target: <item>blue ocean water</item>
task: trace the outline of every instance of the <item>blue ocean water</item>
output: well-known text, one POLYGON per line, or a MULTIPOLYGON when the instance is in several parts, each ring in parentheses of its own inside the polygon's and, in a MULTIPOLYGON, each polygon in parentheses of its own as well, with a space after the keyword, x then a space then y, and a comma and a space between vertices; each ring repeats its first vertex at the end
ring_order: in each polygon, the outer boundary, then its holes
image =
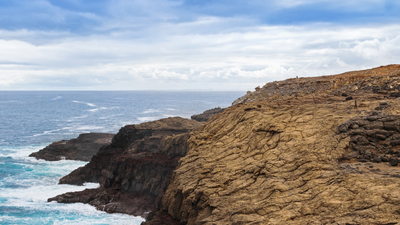
POLYGON ((75 91, 71 92, 39 91, 23 91, 17 92, 8 91, 0 93, 0 224, 141 224, 143 218, 119 214, 108 214, 97 210, 92 206, 79 203, 71 204, 47 203, 47 199, 66 192, 98 187, 98 184, 88 183, 82 187, 70 185, 58 185, 58 180, 75 169, 86 164, 86 162, 68 160, 49 162, 28 157, 30 153, 40 150, 54 141, 65 140, 77 137, 80 133, 93 132, 105 132, 116 133, 123 125, 134 124, 174 116, 179 116, 187 118, 194 114, 198 114, 210 108, 230 106, 233 101, 245 93, 239 92, 213 92, 137 91, 75 91))

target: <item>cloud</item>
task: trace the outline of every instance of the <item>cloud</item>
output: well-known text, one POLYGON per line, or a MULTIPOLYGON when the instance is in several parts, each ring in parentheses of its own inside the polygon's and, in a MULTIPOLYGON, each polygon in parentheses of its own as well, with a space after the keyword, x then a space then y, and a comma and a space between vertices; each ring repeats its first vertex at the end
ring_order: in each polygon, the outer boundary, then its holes
MULTIPOLYGON (((96 35, 90 38, 74 37, 67 38, 60 42, 39 45, 17 40, 0 40, 0 47, 4 54, 0 55, 0 89, 79 89, 105 89, 109 90, 128 89, 234 89, 232 88, 248 89, 275 80, 298 76, 307 76, 326 75, 396 63, 400 61, 400 26, 393 25, 370 27, 343 27, 330 24, 315 24, 306 26, 264 26, 254 27, 230 33, 196 34, 181 32, 179 28, 161 39, 154 38, 129 40, 130 35, 119 34, 117 39, 107 35, 96 35)), ((198 20, 185 26, 198 26, 198 20)), ((212 20, 211 25, 220 23, 222 20, 212 20)), ((22 31, 16 31, 16 35, 20 35, 22 31)))
POLYGON ((0 3, 0 90, 29 89, 64 90, 200 89, 247 90, 270 81, 299 76, 327 75, 400 62, 400 26, 394 21, 400 17, 391 11, 400 5, 393 1, 365 0, 361 7, 353 8, 361 2, 352 0, 343 2, 330 0, 312 1, 306 0, 284 1, 194 0, 157 0, 153 1, 137 0, 102 0, 95 4, 91 1, 81 0, 33 0, 22 6, 19 0, 0 3), (388 16, 381 16, 387 12, 388 16))

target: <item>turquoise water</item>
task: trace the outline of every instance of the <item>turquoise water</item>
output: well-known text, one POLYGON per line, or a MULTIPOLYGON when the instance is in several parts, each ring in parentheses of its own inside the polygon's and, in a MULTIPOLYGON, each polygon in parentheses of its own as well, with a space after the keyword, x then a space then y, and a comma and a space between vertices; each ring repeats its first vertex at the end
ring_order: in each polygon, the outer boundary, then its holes
POLYGON ((48 203, 47 199, 66 192, 98 187, 98 184, 88 183, 84 186, 58 185, 58 180, 75 169, 86 164, 86 162, 68 160, 49 162, 28 157, 30 153, 37 151, 54 141, 76 138, 80 133, 93 132, 118 132, 119 128, 127 124, 135 124, 147 121, 174 116, 188 118, 192 115, 217 106, 226 107, 244 93, 238 92, 156 92, 130 92, 0 92, 0 224, 141 224, 143 218, 119 214, 108 214, 97 210, 92 206, 79 203, 73 204, 61 204, 53 202, 48 203))

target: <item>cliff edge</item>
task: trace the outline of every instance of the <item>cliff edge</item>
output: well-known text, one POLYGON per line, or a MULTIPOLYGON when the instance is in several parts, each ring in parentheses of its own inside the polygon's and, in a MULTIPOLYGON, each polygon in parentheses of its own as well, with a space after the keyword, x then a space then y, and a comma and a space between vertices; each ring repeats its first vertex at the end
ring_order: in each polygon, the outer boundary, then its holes
POLYGON ((390 90, 389 86, 383 85, 385 79, 391 79, 388 77, 395 77, 400 75, 400 65, 393 65, 383 66, 376 68, 364 70, 348 72, 336 75, 326 76, 293 78, 281 81, 276 81, 265 84, 263 87, 256 87, 254 92, 249 91, 243 96, 234 101, 232 105, 243 103, 247 103, 255 101, 261 101, 266 100, 266 101, 293 96, 296 97, 300 97, 312 94, 328 94, 339 95, 346 92, 354 93, 360 88, 367 90, 372 90, 385 92, 390 90))
MULTIPOLYGON (((400 169, 398 163, 400 140, 400 113, 399 90, 400 80, 398 64, 371 70, 366 74, 358 73, 348 73, 342 83, 337 80, 341 76, 310 78, 301 86, 289 86, 299 94, 291 94, 278 88, 273 93, 277 96, 262 97, 262 90, 255 99, 241 98, 247 104, 235 104, 215 116, 198 130, 190 134, 188 141, 189 150, 186 156, 181 158, 162 201, 163 209, 175 219, 187 224, 397 224, 400 219, 400 169), (312 90, 314 84, 325 80, 330 86, 318 85, 312 90), (331 84, 336 80, 337 87, 331 84), (373 71, 384 71, 378 74, 373 71)), ((294 83, 294 79, 277 83, 294 83)), ((265 85, 265 91, 274 84, 265 85)))

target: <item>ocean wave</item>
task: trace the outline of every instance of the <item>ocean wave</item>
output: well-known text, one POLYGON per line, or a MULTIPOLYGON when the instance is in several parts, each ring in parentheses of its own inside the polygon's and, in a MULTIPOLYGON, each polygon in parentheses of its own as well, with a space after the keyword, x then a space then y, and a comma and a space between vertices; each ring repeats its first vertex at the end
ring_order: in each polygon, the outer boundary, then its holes
POLYGON ((76 103, 85 104, 92 107, 96 107, 96 105, 92 103, 83 102, 74 100, 72 102, 76 103))
POLYGON ((33 137, 36 137, 44 135, 53 134, 53 132, 55 132, 63 130, 63 128, 61 129, 57 129, 53 130, 45 131, 42 133, 33 135, 33 137))
POLYGON ((86 111, 95 112, 99 110, 108 110, 113 109, 117 109, 120 107, 99 107, 101 108, 97 108, 88 110, 86 111))

